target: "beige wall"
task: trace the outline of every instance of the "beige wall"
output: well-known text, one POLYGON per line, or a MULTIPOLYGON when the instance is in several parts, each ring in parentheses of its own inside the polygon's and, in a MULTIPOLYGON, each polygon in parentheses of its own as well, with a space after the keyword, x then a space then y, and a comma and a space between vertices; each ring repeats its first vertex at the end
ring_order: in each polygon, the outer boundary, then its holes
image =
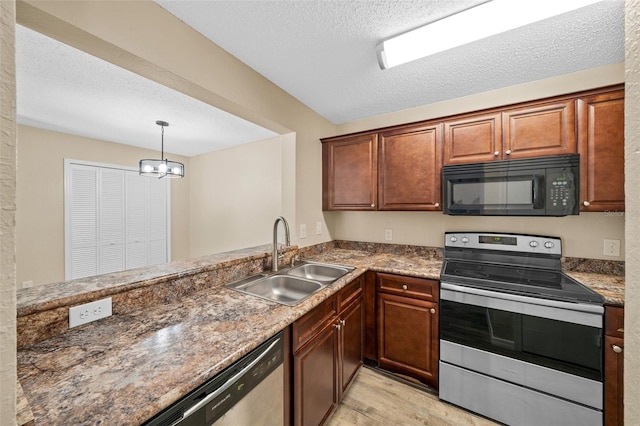
POLYGON ((638 219, 640 215, 640 0, 625 0, 625 34, 626 38, 625 53, 625 82, 626 90, 625 113, 625 165, 626 223, 626 247, 627 253, 625 291, 625 331, 624 364, 625 423, 628 425, 637 424, 640 417, 640 381, 640 223, 638 219))
POLYGON ((15 425, 16 413, 16 287, 15 264, 15 175, 16 171, 15 116, 16 112, 15 77, 15 10, 13 2, 1 1, 0 6, 0 385, 0 425, 15 425))
MULTIPOLYGON (((332 227, 331 238, 338 239, 384 242, 384 228, 391 228, 393 232, 393 243, 442 246, 444 231, 472 230, 511 232, 519 232, 558 236, 564 239, 564 255, 575 257, 598 258, 613 260, 624 260, 624 251, 619 258, 603 256, 603 239, 619 239, 624 246, 624 216, 609 215, 604 213, 591 213, 561 218, 504 218, 452 217, 433 212, 329 212, 325 214, 332 227)), ((624 63, 604 67, 492 91, 367 119, 337 126, 340 134, 433 118, 525 101, 624 82, 624 63)))
MULTIPOLYGON (((140 158, 154 158, 158 152, 129 146, 20 125, 17 136, 18 163, 17 182, 17 212, 16 223, 17 245, 17 281, 19 289, 24 281, 32 281, 34 286, 64 280, 64 158, 110 164, 136 168, 140 158)), ((184 163, 187 171, 184 179, 171 180, 172 259, 183 259, 189 256, 188 226, 189 222, 189 158, 170 154, 170 158, 184 163)))
POLYGON ((281 162, 283 145, 280 137, 270 139, 210 153, 191 158, 189 171, 190 177, 190 257, 194 257, 268 243, 272 238, 271 231, 275 218, 281 214, 282 187, 281 162))

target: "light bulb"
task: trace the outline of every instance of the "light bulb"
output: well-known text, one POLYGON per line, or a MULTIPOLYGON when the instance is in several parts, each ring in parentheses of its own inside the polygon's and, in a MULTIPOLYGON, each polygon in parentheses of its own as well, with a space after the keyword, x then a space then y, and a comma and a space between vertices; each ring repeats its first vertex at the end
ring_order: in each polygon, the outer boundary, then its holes
POLYGON ((160 173, 166 173, 167 169, 167 165, 165 163, 161 163, 160 165, 159 163, 158 169, 160 173))
POLYGON ((181 171, 179 167, 175 167, 171 170, 172 174, 178 175, 181 174, 181 171))
POLYGON ((149 173, 153 171, 153 167, 152 166, 147 164, 147 165, 144 166, 143 170, 145 173, 149 173))

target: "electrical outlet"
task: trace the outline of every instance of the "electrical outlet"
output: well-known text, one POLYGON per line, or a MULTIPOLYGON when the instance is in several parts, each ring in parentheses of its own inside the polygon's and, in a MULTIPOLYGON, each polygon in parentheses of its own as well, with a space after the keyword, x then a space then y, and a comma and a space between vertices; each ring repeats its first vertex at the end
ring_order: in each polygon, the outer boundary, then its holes
POLYGON ((317 223, 316 221, 316 235, 321 235, 322 233, 322 222, 318 221, 317 223))
POLYGON ((31 288, 33 285, 33 281, 31 280, 27 280, 29 281, 23 281, 21 284, 21 288, 31 288))
POLYGON ((112 298, 110 297, 104 299, 69 308, 69 328, 71 328, 104 318, 112 315, 112 298))
POLYGON ((605 256, 618 257, 620 256, 621 244, 621 240, 604 239, 603 249, 603 253, 605 256))
POLYGON ((389 228, 385 228, 384 233, 384 237, 385 241, 392 241, 393 236, 392 231, 393 230, 389 228))
POLYGON ((300 227, 299 237, 302 239, 306 238, 306 232, 307 232, 306 228, 306 224, 301 224, 300 227))

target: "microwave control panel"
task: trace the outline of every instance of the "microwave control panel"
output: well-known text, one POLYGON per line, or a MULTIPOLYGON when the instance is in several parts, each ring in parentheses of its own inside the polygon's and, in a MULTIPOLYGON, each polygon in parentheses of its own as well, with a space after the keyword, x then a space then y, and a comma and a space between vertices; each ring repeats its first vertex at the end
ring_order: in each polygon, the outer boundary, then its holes
POLYGON ((571 214, 578 207, 576 198, 577 188, 573 172, 569 169, 547 169, 546 174, 546 208, 547 214, 553 214, 562 215, 571 214))

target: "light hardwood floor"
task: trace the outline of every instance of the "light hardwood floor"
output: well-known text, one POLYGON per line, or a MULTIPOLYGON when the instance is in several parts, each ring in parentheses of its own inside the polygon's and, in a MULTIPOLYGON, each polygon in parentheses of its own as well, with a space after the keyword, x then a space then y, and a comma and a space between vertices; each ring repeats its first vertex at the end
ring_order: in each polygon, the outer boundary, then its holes
POLYGON ((439 401, 437 395, 416 388, 382 374, 369 368, 363 367, 347 392, 342 401, 340 406, 329 421, 328 426, 422 425, 437 426, 457 426, 461 425, 494 426, 498 424, 481 417, 477 416, 452 405, 439 401))

